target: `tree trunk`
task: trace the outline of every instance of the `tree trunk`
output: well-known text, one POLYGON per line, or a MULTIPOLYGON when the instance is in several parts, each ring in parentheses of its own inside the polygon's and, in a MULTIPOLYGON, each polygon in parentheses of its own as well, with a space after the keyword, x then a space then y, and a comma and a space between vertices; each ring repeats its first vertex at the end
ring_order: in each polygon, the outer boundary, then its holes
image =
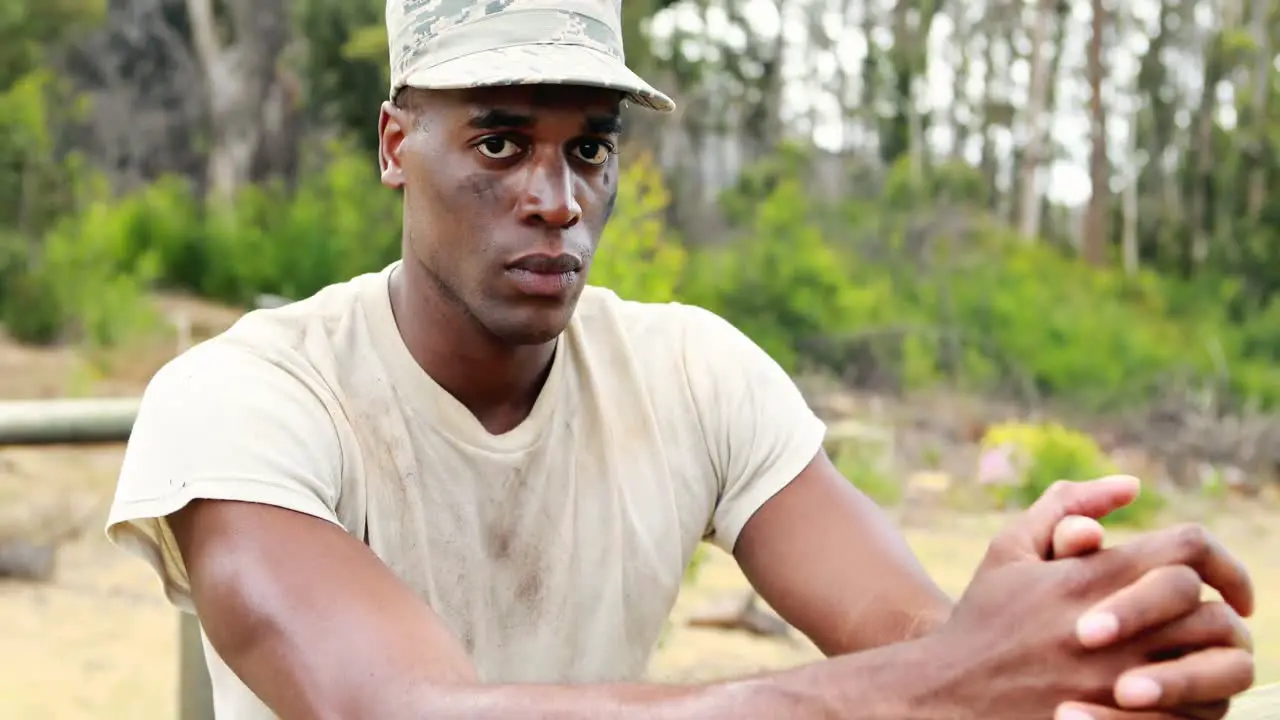
POLYGON ((1251 100, 1253 116, 1253 135, 1251 145, 1251 168, 1248 193, 1248 212, 1250 219, 1256 221, 1262 211, 1267 195, 1268 133, 1268 116, 1269 92, 1273 69, 1273 55, 1268 21, 1269 0, 1252 0, 1251 31, 1255 45, 1256 56, 1252 79, 1253 83, 1251 100))
POLYGON ((289 36, 288 13, 283 0, 225 0, 234 36, 226 45, 220 38, 212 0, 187 0, 193 43, 205 77, 210 109, 211 133, 207 172, 210 194, 217 199, 229 201, 240 187, 256 179, 254 170, 263 171, 258 163, 269 129, 276 143, 297 135, 279 130, 286 116, 280 108, 272 105, 287 101, 289 94, 276 90, 281 77, 277 67, 289 36))
POLYGON ((1108 182, 1109 172, 1106 143, 1106 115, 1102 98, 1103 67, 1102 60, 1103 35, 1106 24, 1106 11, 1101 0, 1092 0, 1092 29, 1088 54, 1088 74, 1091 91, 1090 106, 1090 121, 1092 144, 1090 164, 1092 191, 1088 206, 1082 246, 1082 254, 1087 263, 1100 266, 1105 262, 1106 216, 1109 195, 1108 182))
POLYGON ((1020 166, 1018 192, 1020 193, 1018 230, 1023 239, 1029 242, 1034 241, 1039 233, 1040 209, 1040 195, 1037 182, 1039 170, 1044 159, 1044 129, 1049 83, 1049 63, 1046 58, 1046 48, 1050 26, 1054 13, 1055 0, 1038 0, 1031 39, 1029 100, 1025 116, 1026 137, 1020 166))

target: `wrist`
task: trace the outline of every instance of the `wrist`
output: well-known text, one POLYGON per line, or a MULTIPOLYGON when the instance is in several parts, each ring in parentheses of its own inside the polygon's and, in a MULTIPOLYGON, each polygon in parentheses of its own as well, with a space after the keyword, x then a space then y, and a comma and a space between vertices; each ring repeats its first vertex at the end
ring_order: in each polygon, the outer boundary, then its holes
POLYGON ((785 673, 745 681, 732 690, 739 694, 735 705, 744 709, 750 717, 787 717, 807 720, 856 718, 860 720, 966 720, 974 715, 972 707, 965 704, 961 694, 964 684, 959 676, 963 665, 957 662, 951 639, 932 631, 926 637, 832 658, 785 673))
POLYGON ((970 696, 974 689, 969 670, 972 659, 965 657, 965 651, 958 649, 955 638, 943 632, 943 623, 911 644, 912 657, 906 662, 907 682, 914 682, 914 692, 909 695, 910 705, 906 708, 907 716, 915 718, 935 718, 949 720, 978 720, 982 715, 970 696))

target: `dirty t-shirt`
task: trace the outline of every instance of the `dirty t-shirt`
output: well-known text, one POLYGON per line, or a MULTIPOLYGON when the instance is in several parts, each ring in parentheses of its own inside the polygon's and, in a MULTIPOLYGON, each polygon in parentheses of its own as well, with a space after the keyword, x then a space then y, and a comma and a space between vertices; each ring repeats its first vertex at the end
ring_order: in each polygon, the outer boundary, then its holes
MULTIPOLYGON (((333 522, 363 542, 431 607, 463 643, 484 681, 573 683, 640 679, 677 594, 684 569, 703 538, 729 551, 752 514, 799 473, 819 449, 825 430, 786 373, 742 333, 709 311, 676 303, 646 304, 623 300, 608 290, 588 286, 556 350, 548 379, 527 420, 508 433, 493 435, 416 364, 401 339, 389 304, 388 283, 393 264, 282 308, 251 312, 229 330, 173 359, 150 381, 128 446, 107 528, 109 539, 153 566, 175 606, 193 612, 186 571, 164 518, 197 497, 269 503, 333 522)), ((218 717, 255 720, 273 717, 204 639, 218 717)))

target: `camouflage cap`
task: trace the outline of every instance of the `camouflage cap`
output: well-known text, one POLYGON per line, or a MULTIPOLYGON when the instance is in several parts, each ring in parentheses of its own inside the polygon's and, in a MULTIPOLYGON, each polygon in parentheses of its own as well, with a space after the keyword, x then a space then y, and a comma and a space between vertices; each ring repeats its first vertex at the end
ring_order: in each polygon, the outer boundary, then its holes
POLYGON ((532 84, 570 84, 615 89, 639 105, 663 112, 674 110, 674 102, 626 67, 621 32, 621 0, 388 0, 386 15, 390 55, 392 100, 402 88, 449 89, 532 84))

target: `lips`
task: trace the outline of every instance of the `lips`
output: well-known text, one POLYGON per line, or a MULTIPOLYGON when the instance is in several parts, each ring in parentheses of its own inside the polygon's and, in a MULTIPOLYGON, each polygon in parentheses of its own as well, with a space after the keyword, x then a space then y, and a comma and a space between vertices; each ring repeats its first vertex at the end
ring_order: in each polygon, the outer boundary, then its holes
POLYGON ((574 255, 564 254, 556 256, 537 254, 523 257, 508 266, 506 274, 523 294, 534 296, 555 298, 564 296, 577 284, 582 268, 582 261, 574 255))

